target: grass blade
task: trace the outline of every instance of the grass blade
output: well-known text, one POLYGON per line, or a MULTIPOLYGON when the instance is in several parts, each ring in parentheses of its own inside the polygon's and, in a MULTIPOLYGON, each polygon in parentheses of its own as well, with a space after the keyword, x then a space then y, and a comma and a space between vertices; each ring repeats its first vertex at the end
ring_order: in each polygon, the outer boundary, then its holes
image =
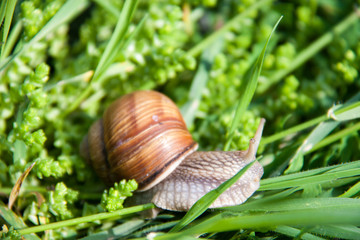
POLYGON ((334 224, 351 224, 353 225, 360 224, 360 199, 352 199, 355 204, 348 205, 348 201, 340 202, 330 208, 317 208, 316 206, 306 209, 285 211, 281 212, 266 212, 262 214, 256 214, 248 215, 241 213, 236 214, 227 212, 221 213, 194 226, 181 233, 188 235, 201 234, 211 232, 217 232, 232 231, 240 229, 268 228, 282 225, 291 226, 295 226, 299 225, 304 226, 308 226, 334 224))
POLYGON ((100 6, 106 10, 110 13, 115 17, 118 18, 120 14, 120 12, 112 2, 108 0, 92 0, 95 2, 100 6))
POLYGON ((281 211, 303 210, 310 209, 328 209, 330 210, 336 207, 340 209, 344 207, 346 208, 352 206, 355 208, 360 204, 360 199, 344 198, 330 197, 328 198, 297 198, 293 199, 285 198, 287 199, 268 201, 267 203, 259 204, 249 211, 274 211, 272 212, 281 211))
MULTIPOLYGON (((8 224, 12 226, 16 229, 26 228, 27 227, 22 218, 17 216, 15 213, 6 207, 1 203, 0 206, 0 217, 5 220, 8 224)), ((23 236, 25 239, 32 240, 40 240, 40 238, 33 234, 23 234, 23 236)))
POLYGON ((271 189, 266 189, 270 186, 276 187, 277 182, 278 183, 283 183, 289 181, 297 181, 303 179, 307 179, 314 176, 323 174, 324 173, 329 173, 338 172, 355 169, 360 169, 360 161, 356 161, 344 164, 325 167, 311 170, 298 173, 295 173, 272 178, 264 179, 261 180, 261 182, 259 190, 269 190, 271 189))
POLYGON ((220 209, 223 210, 231 212, 250 211, 258 209, 265 205, 269 202, 280 201, 287 198, 291 195, 300 190, 302 189, 300 188, 292 188, 284 190, 278 193, 273 194, 269 196, 258 199, 255 201, 248 201, 241 205, 226 207, 220 209))
POLYGON ((5 11, 4 22, 1 33, 2 33, 2 38, 1 55, 0 59, 3 60, 4 56, 4 50, 6 45, 9 32, 13 16, 15 8, 17 1, 15 0, 11 1, 4 1, 6 6, 5 7, 5 11))
MULTIPOLYGON (((351 114, 353 109, 357 109, 360 105, 359 98, 360 100, 360 94, 357 94, 348 100, 345 104, 338 108, 337 106, 328 110, 327 113, 321 116, 290 128, 283 131, 267 137, 262 137, 261 143, 259 144, 264 145, 265 145, 278 140, 285 137, 289 135, 303 130, 330 119, 336 120, 338 116, 341 116, 342 114, 346 114, 347 111, 351 111, 351 114)), ((356 114, 355 117, 357 116, 356 114)))
POLYGON ((185 122, 188 127, 192 124, 195 117, 196 112, 200 103, 201 99, 202 92, 205 87, 209 77, 209 73, 215 57, 219 53, 220 53, 223 47, 223 38, 219 38, 219 39, 212 43, 211 46, 204 51, 201 57, 198 69, 192 82, 190 90, 188 97, 188 101, 181 107, 181 112, 184 118, 185 122))
POLYGON ((343 121, 352 120, 358 118, 360 118, 360 106, 358 106, 343 113, 336 115, 334 120, 339 121, 343 121))
POLYGON ((6 9, 7 1, 1 1, 0 10, 0 27, 1 27, 5 17, 5 13, 6 9))
POLYGON ((357 183, 344 193, 338 197, 352 197, 358 193, 360 192, 360 182, 357 183))
POLYGON ((69 21, 86 9, 89 4, 87 0, 82 0, 72 1, 68 0, 61 8, 50 20, 28 43, 24 44, 20 50, 9 57, 0 62, 0 71, 1 71, 18 56, 20 55, 35 43, 43 38, 48 35, 55 30, 61 25, 69 21))
POLYGON ((197 56, 211 45, 211 43, 221 36, 222 36, 227 32, 234 28, 234 26, 238 26, 240 21, 245 19, 255 11, 260 8, 263 7, 267 6, 268 3, 274 1, 272 0, 259 0, 261 1, 257 1, 242 12, 232 19, 221 28, 207 37, 194 47, 189 50, 188 54, 193 56, 197 56))
POLYGON ((354 177, 355 176, 360 178, 360 168, 356 168, 354 169, 344 170, 336 172, 329 172, 322 174, 304 178, 300 179, 296 179, 285 181, 283 181, 271 184, 262 184, 260 188, 260 190, 271 190, 288 188, 293 187, 306 187, 306 185, 309 185, 322 184, 334 181, 335 179, 346 178, 354 177))
POLYGON ((101 240, 114 239, 118 239, 123 238, 142 227, 147 223, 143 220, 139 219, 134 219, 136 220, 130 220, 107 230, 95 233, 79 239, 82 240, 101 240))
MULTIPOLYGON (((351 104, 347 103, 347 104, 343 106, 337 105, 335 109, 331 108, 327 115, 335 120, 333 120, 322 122, 314 129, 312 131, 307 138, 303 141, 302 145, 298 148, 294 156, 291 158, 289 166, 285 172, 287 174, 297 172, 301 170, 303 166, 304 160, 303 155, 308 152, 311 152, 314 146, 322 140, 336 128, 342 121, 346 121, 355 119, 360 117, 360 101, 351 104), (336 110, 343 110, 339 114, 335 114, 336 110)), ((324 146, 324 141, 321 145, 324 146)))
POLYGON ((313 147, 308 151, 306 152, 307 154, 315 151, 330 144, 343 138, 344 137, 360 130, 360 122, 356 124, 346 128, 331 135, 319 142, 313 147))
POLYGON ((304 233, 300 230, 299 229, 287 226, 279 226, 273 231, 295 238, 296 240, 298 236, 301 235, 301 239, 308 240, 321 240, 326 239, 311 234, 309 233, 304 233))
POLYGON ((81 223, 85 223, 94 221, 118 217, 116 218, 121 218, 121 216, 150 209, 154 208, 154 206, 151 202, 150 204, 146 204, 127 208, 122 209, 112 212, 107 212, 90 215, 82 217, 65 220, 51 223, 32 227, 18 229, 19 233, 22 234, 26 234, 39 232, 64 227, 81 224, 81 223))
POLYGON ((16 23, 11 29, 10 35, 8 37, 6 41, 6 44, 4 49, 1 53, 1 61, 8 57, 13 49, 22 32, 23 26, 21 21, 20 21, 16 23))
POLYGON ((360 230, 358 227, 351 225, 344 225, 341 224, 337 225, 317 226, 311 229, 311 232, 331 237, 331 238, 348 239, 358 240, 360 235, 360 230))
MULTIPOLYGON (((76 109, 81 103, 84 99, 90 95, 93 89, 93 84, 95 83, 99 84, 105 78, 102 78, 103 74, 113 62, 119 51, 128 43, 124 39, 133 15, 136 9, 137 4, 139 0, 132 0, 130 1, 126 1, 124 5, 118 20, 117 24, 109 42, 106 47, 104 53, 103 53, 95 70, 91 83, 81 94, 69 107, 63 114, 63 118, 68 114, 76 109)), ((146 18, 146 15, 140 23, 137 28, 130 37, 131 38, 138 33, 143 26, 146 18)))
POLYGON ((312 131, 309 135, 303 142, 294 155, 291 159, 288 167, 285 172, 285 174, 288 174, 298 172, 302 169, 304 161, 303 155, 312 149, 314 145, 318 143, 323 139, 331 132, 340 124, 340 122, 332 121, 326 121, 328 122, 323 122, 321 123, 314 129, 312 131))
POLYGON ((130 23, 134 12, 135 12, 138 1, 136 0, 132 0, 130 1, 126 1, 122 10, 116 26, 113 34, 110 39, 110 40, 105 49, 104 53, 103 53, 97 66, 93 77, 93 81, 97 81, 99 77, 107 68, 111 64, 115 58, 118 52, 120 46, 122 45, 130 23))
POLYGON ((228 132, 227 136, 227 140, 224 147, 224 151, 228 151, 236 128, 237 128, 243 113, 244 113, 250 103, 253 96, 254 95, 258 80, 262 67, 266 49, 272 35, 280 22, 282 18, 281 16, 275 25, 270 34, 261 53, 256 62, 252 66, 246 73, 244 77, 243 82, 241 87, 240 98, 237 104, 235 115, 233 119, 232 124, 228 132))

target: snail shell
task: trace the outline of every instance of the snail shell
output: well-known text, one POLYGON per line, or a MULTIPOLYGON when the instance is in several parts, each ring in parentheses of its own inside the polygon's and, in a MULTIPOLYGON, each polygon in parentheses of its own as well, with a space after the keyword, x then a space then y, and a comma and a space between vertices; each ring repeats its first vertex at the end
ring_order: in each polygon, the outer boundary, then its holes
MULTIPOLYGON (((92 125, 87 136, 83 140, 81 147, 81 154, 94 168, 97 173, 106 183, 111 184, 122 179, 135 179, 139 185, 139 192, 135 198, 131 198, 132 204, 139 204, 151 201, 159 208, 178 211, 186 211, 199 199, 208 192, 216 188, 222 183, 230 178, 240 170, 255 159, 256 153, 260 140, 265 121, 261 119, 260 124, 247 150, 226 152, 217 151, 205 152, 195 152, 198 145, 192 138, 177 107, 169 98, 162 94, 154 91, 138 91, 123 96, 109 106, 101 119, 92 125)), ((237 205, 247 200, 258 188, 263 169, 257 161, 237 182, 220 196, 209 208, 237 205)))
POLYGON ((161 181, 180 164, 185 157, 196 150, 198 145, 192 138, 186 127, 186 125, 177 107, 169 98, 162 94, 154 91, 138 91, 125 95, 111 104, 104 114, 102 119, 92 125, 89 131, 88 136, 84 138, 81 147, 82 154, 94 168, 97 173, 105 182, 110 184, 118 181, 122 179, 135 179, 139 185, 139 190, 143 191, 152 187, 161 181))

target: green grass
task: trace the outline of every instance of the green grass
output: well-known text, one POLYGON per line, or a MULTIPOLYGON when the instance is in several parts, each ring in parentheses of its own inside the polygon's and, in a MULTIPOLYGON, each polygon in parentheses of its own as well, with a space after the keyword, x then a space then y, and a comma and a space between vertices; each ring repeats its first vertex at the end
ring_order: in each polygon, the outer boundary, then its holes
POLYGON ((0 77, 0 222, 4 227, 0 233, 9 238, 22 236, 26 239, 106 239, 111 238, 152 239, 246 239, 250 238, 329 239, 360 239, 360 122, 360 104, 359 85, 360 52, 359 9, 354 10, 351 4, 336 0, 287 3, 269 0, 251 1, 246 5, 225 3, 216 7, 193 3, 173 4, 132 0, 121 3, 110 1, 58 1, 52 4, 31 3, 43 12, 26 15, 26 8, 15 1, 2 1, 0 6, 1 38, 0 77), (179 106, 186 122, 202 150, 233 150, 247 147, 260 118, 267 118, 257 160, 264 166, 264 174, 257 192, 242 205, 207 210, 212 202, 241 176, 251 164, 214 190, 202 197, 187 213, 163 211, 154 219, 145 219, 141 213, 156 208, 152 203, 128 207, 111 212, 104 212, 100 205, 102 193, 106 188, 79 156, 78 145, 92 122, 100 117, 109 103, 123 94, 136 90, 149 88, 161 91, 170 96, 179 106), (33 19, 39 29, 33 36, 28 28, 33 19), (17 180, 30 165, 34 167, 25 179, 17 180), (14 200, 14 206, 10 209, 5 205, 14 200), (19 196, 13 192, 21 187, 19 196), (42 64, 50 66, 50 73, 42 64))

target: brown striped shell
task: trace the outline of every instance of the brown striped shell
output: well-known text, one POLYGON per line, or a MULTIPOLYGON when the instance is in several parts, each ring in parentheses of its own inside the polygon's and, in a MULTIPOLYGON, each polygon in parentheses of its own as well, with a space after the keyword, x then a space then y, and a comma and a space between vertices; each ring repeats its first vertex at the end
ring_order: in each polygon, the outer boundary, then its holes
POLYGON ((193 152, 197 149, 197 143, 193 140, 177 107, 169 98, 159 92, 151 91, 137 91, 132 93, 125 95, 111 104, 104 114, 102 119, 93 124, 90 129, 88 134, 84 139, 81 145, 81 153, 94 168, 97 173, 105 182, 110 184, 123 179, 135 179, 139 185, 139 190, 144 191, 151 188, 160 182, 165 178, 182 162, 185 157, 193 152))

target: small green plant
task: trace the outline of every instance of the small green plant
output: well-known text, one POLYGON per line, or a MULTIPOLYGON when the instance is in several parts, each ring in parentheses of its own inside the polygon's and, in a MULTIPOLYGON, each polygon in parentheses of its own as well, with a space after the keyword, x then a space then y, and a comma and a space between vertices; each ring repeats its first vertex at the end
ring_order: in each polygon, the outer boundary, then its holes
POLYGON ((101 206, 105 209, 110 212, 112 212, 123 208, 123 203, 126 198, 133 196, 132 192, 136 190, 137 188, 137 184, 135 180, 129 180, 127 183, 126 180, 123 180, 119 183, 115 183, 114 186, 109 189, 109 191, 105 190, 102 196, 101 202, 101 206))

